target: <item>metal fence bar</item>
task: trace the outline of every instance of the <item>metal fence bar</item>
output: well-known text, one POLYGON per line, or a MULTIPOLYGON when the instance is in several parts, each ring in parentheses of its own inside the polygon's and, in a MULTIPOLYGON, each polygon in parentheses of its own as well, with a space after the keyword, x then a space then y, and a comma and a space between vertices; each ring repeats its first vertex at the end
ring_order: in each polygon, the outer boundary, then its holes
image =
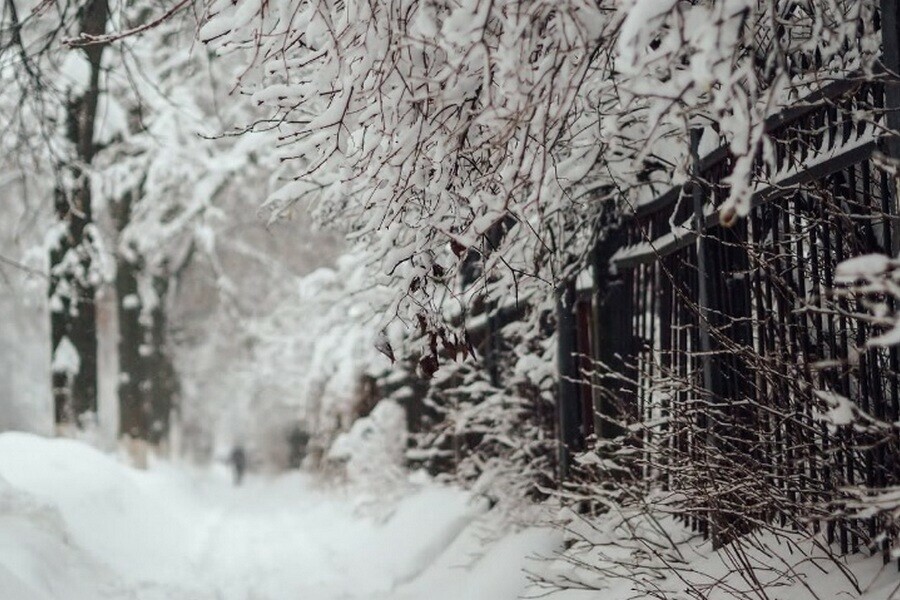
POLYGON ((562 481, 569 477, 571 466, 571 454, 579 449, 578 423, 580 418, 579 395, 577 380, 578 372, 576 359, 577 341, 575 310, 576 293, 574 279, 563 283, 557 291, 556 300, 557 335, 557 364, 558 376, 557 387, 558 459, 559 476, 562 481))

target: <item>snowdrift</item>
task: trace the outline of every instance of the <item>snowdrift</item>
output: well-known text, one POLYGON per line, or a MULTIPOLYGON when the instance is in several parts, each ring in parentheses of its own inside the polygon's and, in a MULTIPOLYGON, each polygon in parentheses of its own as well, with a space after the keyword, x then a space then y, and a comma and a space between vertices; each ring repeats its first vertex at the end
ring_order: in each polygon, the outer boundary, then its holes
MULTIPOLYGON (((351 488, 326 489, 314 479, 297 473, 274 478, 250 477, 245 486, 234 488, 224 466, 203 471, 169 464, 154 464, 146 471, 135 470, 81 442, 7 432, 0 435, 0 600, 337 600, 507 600, 539 596, 562 600, 596 599, 599 589, 606 600, 635 598, 633 583, 617 577, 616 559, 628 556, 611 519, 579 522, 575 517, 566 537, 558 530, 535 528, 514 532, 476 496, 425 480, 410 483, 408 494, 387 503, 387 511, 360 513, 360 496, 351 488), (594 588, 590 590, 551 591, 531 579, 594 588)), ((695 538, 672 521, 665 526, 671 536, 684 535, 681 570, 713 600, 733 598, 748 582, 723 578, 732 557, 695 538)), ((769 582, 773 599, 856 598, 857 594, 835 566, 822 561, 801 561, 794 579, 769 582)), ((847 558, 846 568, 854 573, 866 600, 883 600, 900 595, 894 565, 882 568, 879 556, 847 558)), ((795 540, 771 541, 748 555, 761 581, 771 578, 772 566, 800 560, 795 540)), ((684 581, 671 576, 653 583, 671 598, 688 598, 684 581)))
POLYGON ((359 514, 357 501, 345 491, 323 489, 308 477, 297 474, 267 479, 252 476, 245 486, 234 489, 224 468, 201 471, 155 463, 148 471, 137 471, 81 442, 5 432, 0 435, 0 598, 7 600, 96 600, 125 598, 143 600, 255 600, 359 598, 369 600, 416 600, 420 599, 499 600, 516 598, 528 584, 523 564, 533 552, 551 552, 559 541, 554 534, 538 530, 513 536, 489 548, 482 548, 488 528, 495 526, 485 504, 460 491, 431 483, 420 484, 379 519, 359 514))

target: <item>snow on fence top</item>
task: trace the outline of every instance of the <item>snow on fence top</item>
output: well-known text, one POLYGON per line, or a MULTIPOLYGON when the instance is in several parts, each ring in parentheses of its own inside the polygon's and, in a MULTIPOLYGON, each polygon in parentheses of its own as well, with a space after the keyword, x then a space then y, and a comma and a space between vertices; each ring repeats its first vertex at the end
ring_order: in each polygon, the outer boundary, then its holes
MULTIPOLYGON (((876 148, 882 127, 878 122, 852 121, 854 114, 845 114, 835 105, 848 100, 855 105, 862 85, 857 80, 841 80, 830 83, 811 93, 802 101, 766 119, 766 131, 772 134, 820 114, 825 124, 811 129, 812 144, 796 143, 795 139, 773 141, 774 146, 789 145, 783 156, 774 156, 768 161, 756 159, 757 177, 750 201, 751 208, 796 190, 801 186, 824 178, 849 166, 867 159, 876 148)), ((645 240, 619 249, 610 259, 613 269, 630 268, 656 260, 683 248, 698 239, 692 217, 653 240, 645 240)), ((661 194, 635 205, 629 218, 641 219, 677 206, 679 200, 689 196, 696 184, 689 181, 682 185, 673 186, 661 194)), ((722 186, 726 181, 707 178, 712 170, 726 166, 730 156, 727 146, 721 146, 699 159, 696 169, 703 179, 701 185, 722 186)), ((716 225, 725 217, 707 202, 704 206, 703 230, 716 225)))

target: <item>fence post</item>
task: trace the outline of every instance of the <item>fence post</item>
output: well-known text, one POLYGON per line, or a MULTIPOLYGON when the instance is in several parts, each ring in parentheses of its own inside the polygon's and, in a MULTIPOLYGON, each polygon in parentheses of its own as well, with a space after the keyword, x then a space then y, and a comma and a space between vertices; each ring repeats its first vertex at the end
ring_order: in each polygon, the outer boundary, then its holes
POLYGON ((574 311, 576 298, 575 279, 570 277, 558 287, 556 293, 557 338, 557 383, 558 453, 559 473, 561 481, 568 477, 570 469, 571 453, 579 449, 579 423, 580 407, 578 386, 576 382, 578 375, 576 356, 577 349, 576 340, 576 329, 577 325, 574 311))
MULTIPOLYGON (((707 242, 704 235, 705 216, 703 211, 704 193, 700 169, 699 145, 703 132, 701 128, 692 128, 690 134, 690 150, 692 166, 692 195, 694 214, 693 218, 694 228, 697 233, 696 245, 698 296, 698 323, 700 351, 700 362, 702 370, 702 388, 708 395, 715 395, 717 391, 713 377, 710 332, 711 284, 710 271, 708 267, 707 242)), ((718 517, 712 510, 706 520, 706 531, 711 538, 714 549, 718 549, 725 542, 720 537, 718 517)), ((699 438, 706 438, 708 446, 710 438, 708 417, 704 416, 697 423, 699 438)), ((698 447, 703 448, 702 442, 698 447)))
POLYGON ((605 237, 595 245, 593 260, 593 279, 594 283, 593 304, 593 357, 596 361, 592 383, 595 421, 594 428, 597 437, 602 440, 614 439, 625 433, 618 423, 621 418, 622 405, 635 399, 630 378, 632 374, 627 362, 633 350, 633 342, 631 294, 623 277, 610 274, 610 259, 615 251, 626 244, 626 237, 620 227, 607 232, 605 237))
MULTIPOLYGON (((893 159, 900 160, 900 100, 900 52, 900 4, 895 0, 881 0, 882 61, 885 72, 884 99, 885 121, 890 134, 886 137, 882 150, 893 159)), ((897 192, 898 183, 896 179, 892 190, 894 215, 891 219, 891 227, 895 229, 895 234, 891 236, 891 252, 895 257, 900 251, 900 235, 896 235, 898 220, 896 216, 898 209, 897 192)))
POLYGON ((696 249, 697 255, 699 310, 698 320, 704 389, 711 394, 713 390, 713 379, 711 359, 711 346, 709 330, 709 315, 710 299, 708 286, 709 282, 707 265, 706 246, 703 234, 703 230, 705 217, 703 213, 703 191, 699 170, 700 160, 698 151, 703 129, 693 128, 690 135, 693 183, 692 188, 692 193, 694 213, 694 227, 697 233, 696 249))
MULTIPOLYGON (((886 119, 888 127, 892 132, 900 131, 900 82, 897 77, 900 72, 900 4, 895 0, 882 0, 881 5, 882 47, 882 62, 886 71, 885 92, 885 101, 886 119)), ((896 158, 900 156, 900 137, 892 134, 888 139, 887 144, 890 155, 896 158)))

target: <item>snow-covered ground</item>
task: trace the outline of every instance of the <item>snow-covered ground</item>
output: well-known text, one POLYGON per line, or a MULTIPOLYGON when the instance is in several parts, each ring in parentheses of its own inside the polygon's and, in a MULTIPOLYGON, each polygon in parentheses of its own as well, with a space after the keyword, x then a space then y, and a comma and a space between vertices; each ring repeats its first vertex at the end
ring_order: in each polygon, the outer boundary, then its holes
MULTIPOLYGON (((201 470, 161 462, 138 471, 82 442, 5 432, 0 435, 0 600, 503 600, 544 597, 556 600, 623 600, 644 597, 622 573, 622 562, 634 563, 617 531, 622 519, 573 520, 567 536, 546 527, 513 531, 483 500, 423 478, 360 504, 365 495, 349 486, 328 486, 315 478, 297 473, 275 477, 250 476, 240 488, 232 486, 226 467, 201 470), (576 588, 557 592, 529 581, 536 577, 576 588), (567 546, 566 559, 558 555, 567 546)), ((765 582, 770 599, 791 600, 860 597, 841 569, 853 574, 865 600, 900 599, 895 565, 882 566, 880 557, 851 556, 840 568, 826 560, 808 560, 795 552, 802 541, 765 539, 742 555, 755 566, 753 582, 725 574, 736 553, 717 551, 669 519, 663 522, 667 537, 684 538, 676 562, 682 576, 657 577, 659 569, 638 568, 653 589, 671 599, 695 598, 698 589, 710 600, 762 597, 752 591, 754 580, 765 582), (796 576, 786 578, 775 571, 787 564, 796 576), (696 593, 685 592, 691 583, 696 593)), ((629 527, 645 527, 631 519, 629 527)))
POLYGON ((244 485, 235 489, 225 468, 201 471, 159 463, 144 471, 135 470, 80 442, 15 433, 0 434, 0 598, 7 600, 83 600, 120 599, 215 600, 346 599, 397 600, 500 600, 516 598, 528 583, 525 570, 528 555, 552 554, 560 540, 556 534, 540 528, 505 537, 500 543, 481 546, 496 525, 485 504, 458 490, 424 482, 380 511, 362 511, 342 488, 328 489, 312 478, 298 474, 275 477, 250 476, 244 485))

